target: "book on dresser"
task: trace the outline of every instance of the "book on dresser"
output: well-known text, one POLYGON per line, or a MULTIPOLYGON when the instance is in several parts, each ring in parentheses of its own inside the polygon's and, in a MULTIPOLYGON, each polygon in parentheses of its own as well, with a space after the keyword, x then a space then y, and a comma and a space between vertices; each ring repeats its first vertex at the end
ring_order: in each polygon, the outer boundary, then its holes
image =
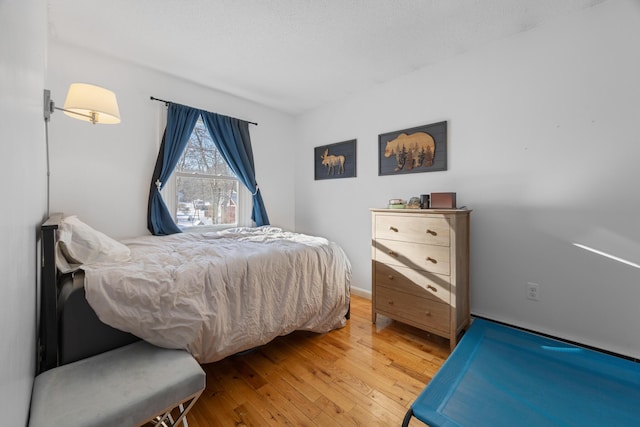
POLYGON ((469 245, 470 209, 420 209, 416 210, 372 209, 372 320, 374 324, 379 314, 449 339, 451 350, 455 347, 459 335, 470 323, 469 280, 469 245))

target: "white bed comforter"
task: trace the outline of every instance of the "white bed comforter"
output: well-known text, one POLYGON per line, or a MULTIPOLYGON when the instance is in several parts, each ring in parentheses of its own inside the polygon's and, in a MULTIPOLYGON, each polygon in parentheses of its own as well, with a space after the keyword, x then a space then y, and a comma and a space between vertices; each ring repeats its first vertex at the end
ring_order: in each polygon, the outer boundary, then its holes
POLYGON ((183 233, 167 236, 147 236, 122 242, 131 249, 131 260, 123 263, 84 265, 87 300, 103 322, 162 347, 187 349, 201 363, 213 362, 240 351, 264 344, 279 336, 299 329, 322 333, 346 325, 345 315, 349 307, 351 268, 349 261, 340 246, 323 238, 288 232, 278 228, 266 226, 257 228, 243 228, 201 234, 183 233))

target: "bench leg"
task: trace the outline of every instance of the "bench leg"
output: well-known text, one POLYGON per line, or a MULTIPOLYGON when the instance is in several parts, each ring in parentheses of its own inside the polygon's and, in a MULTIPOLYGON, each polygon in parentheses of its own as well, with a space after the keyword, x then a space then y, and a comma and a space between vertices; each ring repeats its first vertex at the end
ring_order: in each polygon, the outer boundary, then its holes
POLYGON ((412 408, 409 408, 409 409, 405 415, 405 416, 402 423, 402 427, 408 427, 409 425, 409 423, 413 415, 413 413, 412 408))
POLYGON ((188 423, 186 419, 186 416, 200 396, 201 392, 182 402, 178 406, 178 415, 174 421, 173 417, 171 413, 175 408, 169 409, 166 413, 161 416, 156 417, 155 419, 151 421, 153 427, 176 427, 182 421, 184 427, 188 427, 188 423), (185 409, 184 403, 190 401, 185 409))
MULTIPOLYGON (((157 416, 155 422, 160 424, 161 427, 167 427, 171 425, 176 425, 176 421, 174 421, 173 417, 170 411, 165 414, 169 423, 165 422, 162 421, 163 417, 157 416)), ((183 427, 188 427, 188 422, 186 413, 182 419, 182 421, 183 427)), ((178 406, 180 414, 184 412, 184 405, 185 404, 181 403, 178 406)))
MULTIPOLYGON (((185 414, 182 421, 183 425, 183 427, 188 427, 188 423, 186 414, 185 414)), ((180 411, 184 412, 184 406, 182 403, 179 405, 180 411)))

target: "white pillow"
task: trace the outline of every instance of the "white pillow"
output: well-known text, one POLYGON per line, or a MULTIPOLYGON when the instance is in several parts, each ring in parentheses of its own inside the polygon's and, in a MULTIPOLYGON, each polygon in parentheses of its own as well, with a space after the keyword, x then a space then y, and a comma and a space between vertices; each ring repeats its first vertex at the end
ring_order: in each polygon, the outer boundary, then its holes
POLYGON ((63 219, 60 224, 58 231, 58 245, 61 252, 70 264, 85 264, 126 261, 130 259, 130 249, 125 245, 92 228, 78 219, 77 216, 70 216, 63 219))

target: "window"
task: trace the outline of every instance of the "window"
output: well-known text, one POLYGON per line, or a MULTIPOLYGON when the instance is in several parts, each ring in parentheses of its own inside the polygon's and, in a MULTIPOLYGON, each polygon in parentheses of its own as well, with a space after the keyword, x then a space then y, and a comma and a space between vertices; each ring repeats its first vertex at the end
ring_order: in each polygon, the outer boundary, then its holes
POLYGON ((225 228, 246 224, 243 204, 247 205, 247 190, 227 164, 213 142, 201 118, 197 122, 187 145, 173 173, 174 187, 173 191, 176 196, 165 199, 174 201, 173 211, 176 224, 183 229, 198 227, 225 228))

